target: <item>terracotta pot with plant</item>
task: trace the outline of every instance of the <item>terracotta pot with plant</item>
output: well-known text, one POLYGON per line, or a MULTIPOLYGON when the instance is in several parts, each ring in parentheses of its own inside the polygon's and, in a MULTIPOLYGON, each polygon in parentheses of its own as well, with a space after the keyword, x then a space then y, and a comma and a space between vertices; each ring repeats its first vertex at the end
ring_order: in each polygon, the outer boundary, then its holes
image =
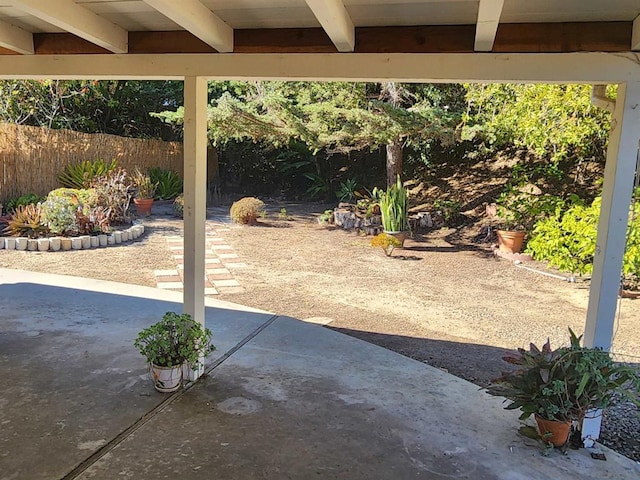
POLYGON ((492 384, 487 390, 489 394, 506 397, 508 404, 505 408, 509 410, 519 409, 523 412, 519 419, 523 420, 534 414, 542 441, 555 446, 562 446, 567 443, 572 422, 581 422, 587 415, 611 405, 617 393, 621 394, 640 407, 640 398, 638 394, 640 384, 640 375, 632 368, 614 363, 609 354, 601 349, 580 346, 581 337, 577 337, 570 328, 570 345, 552 350, 549 341, 540 349, 531 343, 529 350, 518 349, 517 353, 503 357, 505 361, 518 367, 513 371, 505 373, 492 384))
POLYGON ((192 319, 191 315, 167 312, 160 321, 141 331, 133 344, 148 361, 156 389, 162 393, 175 391, 182 385, 182 378, 183 364, 195 369, 202 358, 215 349, 211 342, 211 331, 192 319))
POLYGON ((378 196, 383 228, 383 232, 394 237, 400 242, 400 248, 401 248, 409 232, 408 217, 408 195, 398 175, 396 183, 392 185, 385 191, 381 192, 376 190, 374 194, 378 196))
POLYGON ((136 188, 136 193, 134 199, 134 204, 136 205, 136 209, 139 215, 150 216, 151 212, 157 185, 153 183, 149 175, 145 174, 136 168, 132 177, 133 182, 136 188))

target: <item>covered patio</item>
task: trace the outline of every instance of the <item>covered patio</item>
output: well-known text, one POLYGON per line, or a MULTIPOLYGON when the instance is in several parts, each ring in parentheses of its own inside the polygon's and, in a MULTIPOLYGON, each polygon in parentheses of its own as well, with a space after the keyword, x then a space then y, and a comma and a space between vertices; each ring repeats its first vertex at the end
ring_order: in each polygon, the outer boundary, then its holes
POLYGON ((1 372, 4 382, 0 415, 2 450, 0 479, 91 479, 184 477, 189 479, 308 478, 430 478, 506 479, 549 478, 637 479, 640 470, 635 463, 605 448, 607 462, 592 460, 587 450, 571 451, 567 457, 555 452, 545 459, 540 456, 541 444, 517 434, 517 413, 504 411, 501 399, 487 395, 475 385, 420 362, 319 326, 207 298, 205 314, 218 348, 209 359, 206 376, 179 394, 164 396, 153 391, 143 360, 130 344, 137 331, 170 310, 178 309, 182 299, 178 293, 96 280, 0 269, 0 294, 3 299, 3 322, 0 326, 1 372))
MULTIPOLYGON (((441 0, 437 1, 347 0, 283 0, 269 4, 256 0, 239 2, 187 0, 108 1, 104 0, 9 0, 0 2, 0 78, 177 79, 185 81, 184 149, 185 201, 185 294, 180 300, 184 311, 215 329, 219 321, 205 309, 204 291, 204 258, 207 132, 207 81, 211 79, 258 79, 434 82, 517 82, 619 84, 616 100, 602 98, 602 87, 594 88, 594 102, 613 113, 603 190, 602 208, 585 331, 586 345, 611 348, 622 257, 640 133, 640 9, 635 0, 568 0, 559 4, 545 0, 441 0)), ((407 368, 418 376, 393 389, 405 395, 418 385, 420 394, 410 395, 417 402, 403 421, 412 423, 443 418, 447 402, 430 404, 417 371, 407 368)), ((298 323, 280 319, 269 324, 263 333, 278 333, 293 352, 305 352, 305 334, 289 336, 288 328, 298 323)), ((415 460, 409 443, 403 446, 406 456, 402 469, 440 464, 431 456, 415 460)), ((138 415, 103 422, 107 443, 138 415)), ((477 430, 481 443, 488 436, 478 428, 485 423, 477 417, 450 427, 469 434, 477 430)), ((27 306, 44 316, 54 298, 33 293, 27 306)), ((598 437, 599 422, 590 420, 583 430, 587 444, 598 437)), ((463 390, 455 398, 481 407, 486 400, 463 390)), ((487 469, 487 478, 518 478, 514 475, 502 477, 506 468, 487 469)), ((175 401, 180 406, 190 392, 206 392, 208 379, 175 401)), ((87 309, 82 321, 98 324, 96 310, 87 309)), ((152 322, 146 314, 132 319, 139 326, 152 322)), ((144 398, 139 411, 154 407, 153 400, 144 398)), ((591 461, 582 472, 587 479, 596 468, 591 461)), ((36 393, 45 394, 53 385, 43 382, 36 393)), ((432 428, 425 422, 416 434, 427 435, 432 428)), ((459 457, 461 475, 471 466, 459 457)), ((450 412, 458 418, 470 406, 450 412)), ((67 362, 77 369, 83 357, 67 362)), ((308 366, 322 370, 322 362, 313 361, 308 366)), ((489 459, 495 452, 491 443, 485 453, 489 459)), ((504 424, 499 429, 508 436, 511 428, 504 424)), ((527 472, 524 460, 513 464, 527 472)), ((480 457, 474 465, 479 468, 486 463, 480 457)), ((55 478, 63 470, 41 478, 55 478)), ((275 350, 268 342, 262 351, 275 350)), ((205 372, 203 364, 193 378, 205 372)), ((467 475, 482 477, 480 470, 467 475)), ((356 362, 351 367, 366 370, 356 362)), ((331 355, 342 355, 331 347, 331 355)), ((442 452, 450 447, 438 444, 442 452)), ((325 350, 318 358, 328 358, 325 350)))

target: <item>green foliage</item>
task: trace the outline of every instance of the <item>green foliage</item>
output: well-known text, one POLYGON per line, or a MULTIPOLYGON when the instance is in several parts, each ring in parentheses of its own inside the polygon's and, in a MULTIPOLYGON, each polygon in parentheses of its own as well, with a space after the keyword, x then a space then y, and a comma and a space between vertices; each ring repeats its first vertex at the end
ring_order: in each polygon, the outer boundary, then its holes
POLYGON ((288 214, 286 208, 282 207, 284 208, 281 208, 279 213, 278 214, 278 220, 285 221, 290 220, 291 218, 288 214))
POLYGON ((13 213, 8 221, 5 232, 13 236, 18 236, 32 238, 37 238, 46 234, 48 230, 42 219, 41 208, 40 204, 28 204, 18 206, 13 213))
POLYGON ((46 200, 42 205, 42 221, 54 235, 61 235, 72 236, 84 233, 85 223, 82 228, 78 225, 77 211, 81 213, 80 222, 84 220, 82 215, 87 216, 92 206, 95 205, 96 198, 93 190, 74 189, 66 188, 60 188, 50 192, 46 200))
POLYGON ((402 246, 402 242, 393 236, 383 232, 375 236, 371 241, 371 247, 378 247, 382 248, 386 256, 391 256, 395 248, 402 246))
POLYGON ((110 224, 121 224, 130 222, 130 218, 128 210, 130 205, 132 185, 125 170, 120 168, 111 172, 104 176, 94 179, 93 187, 95 198, 93 204, 103 207, 108 214, 110 224))
MULTIPOLYGON (((532 233, 532 237, 527 246, 527 252, 532 254, 537 260, 546 261, 551 265, 563 271, 583 275, 592 271, 597 235, 597 229, 601 205, 601 197, 597 197, 590 205, 586 206, 577 201, 563 213, 559 211, 555 215, 540 221, 536 225, 532 233)), ((636 287, 640 279, 640 204, 637 199, 630 214, 627 236, 627 243, 623 261, 623 273, 626 284, 636 287)), ((635 194, 636 200, 640 195, 640 190, 636 190, 635 194)))
POLYGON ((441 212, 444 220, 445 224, 449 226, 454 225, 459 221, 461 213, 461 203, 455 200, 436 199, 433 204, 434 209, 441 212))
POLYGON ((521 348, 514 354, 503 357, 506 362, 518 366, 516 370, 504 374, 493 383, 487 390, 489 394, 507 397, 509 404, 505 408, 509 410, 521 409, 523 420, 535 413, 549 420, 566 421, 583 419, 588 410, 605 408, 611 404, 617 393, 621 393, 634 403, 640 407, 640 398, 637 393, 640 386, 640 375, 630 367, 614 364, 609 354, 601 349, 580 346, 581 337, 577 337, 570 328, 570 346, 552 350, 549 341, 540 349, 532 343, 528 351, 521 348))
POLYGON ((264 202, 254 197, 245 197, 233 203, 230 210, 230 215, 232 220, 237 223, 246 224, 254 224, 264 208, 264 202))
POLYGON ((408 221, 408 199, 407 192, 398 176, 395 184, 391 185, 385 192, 381 194, 379 202, 382 218, 383 229, 387 232, 400 232, 409 230, 408 221))
POLYGON ((340 202, 346 202, 351 203, 355 200, 359 187, 358 183, 354 178, 350 178, 341 183, 336 194, 340 202))
POLYGON ((183 102, 182 81, 78 80, 1 80, 0 85, 0 121, 58 129, 63 128, 88 133, 105 133, 131 137, 172 139, 180 137, 179 131, 150 116, 149 112, 176 108, 177 104, 183 102))
POLYGON ((104 176, 117 168, 117 162, 115 159, 108 163, 101 159, 92 162, 87 160, 77 164, 68 164, 62 172, 58 175, 58 180, 62 187, 77 189, 88 189, 97 177, 104 176))
POLYGON ((135 186, 136 190, 136 197, 140 199, 153 199, 155 195, 157 184, 153 182, 150 176, 144 173, 138 168, 136 168, 132 176, 132 180, 135 186))
POLYGON ((590 99, 590 85, 531 85, 497 84, 481 85, 472 84, 465 86, 467 91, 468 112, 464 119, 465 125, 461 138, 469 140, 479 138, 489 145, 495 147, 501 147, 511 145, 533 151, 538 155, 557 161, 573 155, 578 157, 601 156, 606 143, 610 116, 605 110, 592 106, 590 99))
POLYGON ((183 182, 181 177, 176 173, 170 170, 165 170, 158 167, 154 167, 149 172, 151 183, 156 185, 155 199, 160 200, 169 200, 177 197, 183 192, 183 182))
POLYGON ((332 222, 334 213, 333 210, 325 210, 319 217, 318 219, 319 223, 323 224, 327 224, 332 222))
POLYGON ((25 206, 42 202, 44 198, 32 193, 30 194, 26 194, 14 199, 9 199, 4 206, 4 210, 8 213, 12 213, 20 206, 25 206))
POLYGON ((162 367, 170 367, 179 366, 185 363, 195 368, 200 357, 206 355, 216 348, 210 343, 212 335, 211 331, 192 319, 189 314, 179 314, 172 312, 166 312, 160 321, 141 331, 133 344, 149 362, 162 367))
POLYGON ((496 201, 497 207, 497 215, 502 229, 512 231, 530 231, 536 223, 539 220, 557 212, 564 206, 564 200, 557 196, 533 193, 531 188, 523 187, 518 188, 508 185, 500 195, 496 201))

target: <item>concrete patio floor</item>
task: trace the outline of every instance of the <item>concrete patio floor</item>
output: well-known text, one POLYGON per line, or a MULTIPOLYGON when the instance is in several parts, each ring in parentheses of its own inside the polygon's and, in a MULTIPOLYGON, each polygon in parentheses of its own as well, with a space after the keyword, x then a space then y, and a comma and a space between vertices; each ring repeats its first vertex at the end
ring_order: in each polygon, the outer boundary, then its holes
POLYGON ((504 411, 501 400, 485 394, 472 384, 404 356, 312 324, 208 298, 207 325, 213 332, 217 349, 207 361, 213 368, 208 376, 175 396, 156 393, 148 377, 144 360, 131 345, 138 331, 159 319, 168 310, 180 311, 181 294, 144 287, 85 279, 0 269, 0 412, 0 480, 153 478, 219 479, 454 479, 639 479, 639 465, 604 448, 608 461, 592 460, 587 449, 541 457, 541 445, 518 435, 517 413, 504 411))

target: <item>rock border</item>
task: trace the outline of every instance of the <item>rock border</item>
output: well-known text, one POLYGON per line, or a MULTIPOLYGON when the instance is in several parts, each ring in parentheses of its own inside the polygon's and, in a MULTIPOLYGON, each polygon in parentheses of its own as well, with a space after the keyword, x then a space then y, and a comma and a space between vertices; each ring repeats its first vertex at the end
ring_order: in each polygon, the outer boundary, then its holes
POLYGON ((86 235, 75 237, 52 237, 35 239, 31 239, 24 237, 0 237, 0 249, 23 251, 57 251, 86 250, 96 248, 110 247, 123 243, 136 240, 140 238, 144 232, 144 225, 137 224, 123 230, 117 230, 108 234, 90 235, 86 235))

